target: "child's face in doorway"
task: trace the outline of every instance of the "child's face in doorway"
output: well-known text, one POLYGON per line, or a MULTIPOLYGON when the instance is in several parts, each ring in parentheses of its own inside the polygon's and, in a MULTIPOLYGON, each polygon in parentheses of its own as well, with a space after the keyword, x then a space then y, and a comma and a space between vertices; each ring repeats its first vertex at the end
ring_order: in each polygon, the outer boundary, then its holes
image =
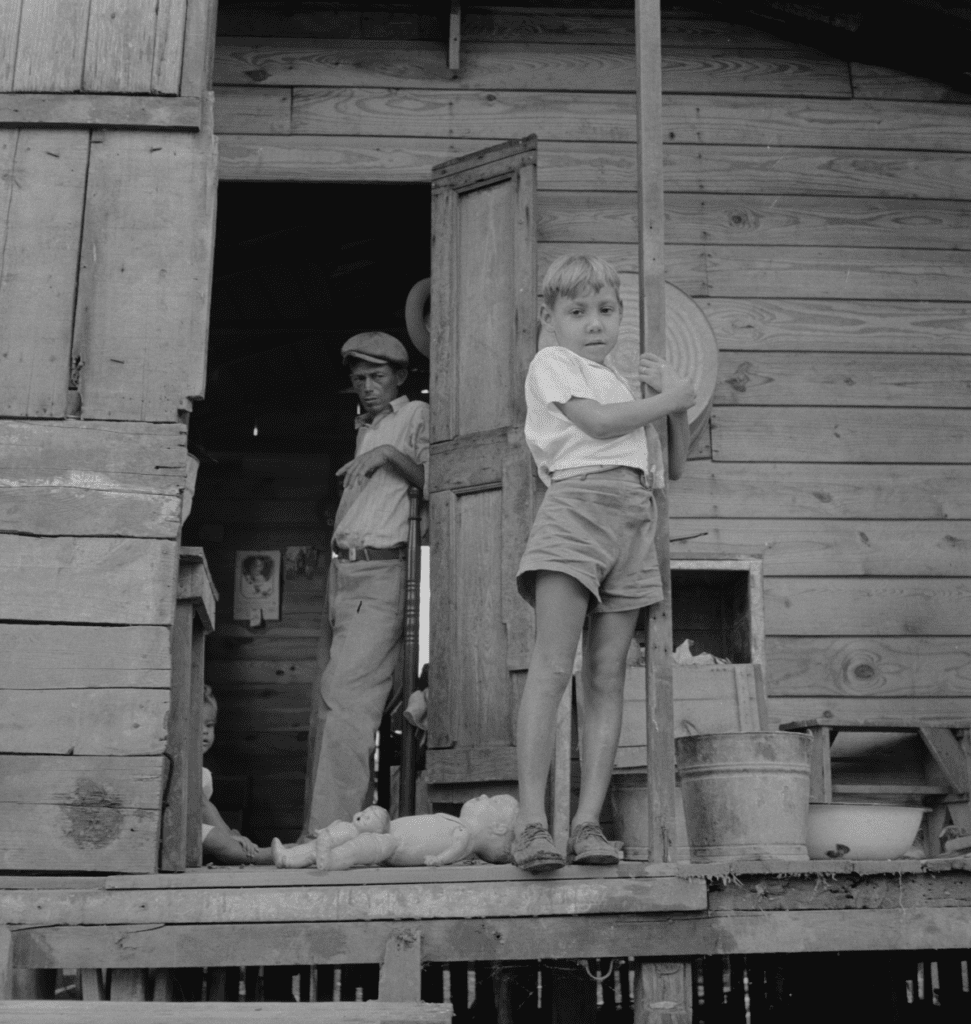
POLYGON ((202 748, 203 754, 207 753, 211 748, 214 742, 214 737, 216 718, 215 712, 207 706, 204 706, 202 725, 202 748))
POLYGON ((573 298, 560 295, 556 298, 552 310, 544 304, 540 314, 542 322, 553 330, 557 344, 562 346, 587 359, 602 364, 617 344, 622 316, 622 306, 613 288, 606 287, 595 290, 589 287, 573 298))

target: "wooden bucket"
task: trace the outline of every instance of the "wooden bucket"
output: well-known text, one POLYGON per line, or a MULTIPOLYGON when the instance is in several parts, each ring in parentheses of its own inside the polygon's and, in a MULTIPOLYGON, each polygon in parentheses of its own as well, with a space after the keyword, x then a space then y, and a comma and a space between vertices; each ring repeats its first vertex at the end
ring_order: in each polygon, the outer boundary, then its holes
POLYGON ((811 741, 807 735, 793 732, 752 732, 696 735, 676 739, 677 761, 690 851, 691 861, 744 860, 808 860, 806 841, 809 798, 809 753, 811 741))

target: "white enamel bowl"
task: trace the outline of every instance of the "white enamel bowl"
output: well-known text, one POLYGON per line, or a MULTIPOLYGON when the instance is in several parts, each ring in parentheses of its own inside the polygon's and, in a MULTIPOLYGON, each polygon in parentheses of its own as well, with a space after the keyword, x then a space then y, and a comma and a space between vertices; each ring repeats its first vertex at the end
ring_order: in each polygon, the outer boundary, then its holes
POLYGON ((818 860, 847 859, 858 860, 887 860, 902 857, 914 843, 925 808, 875 804, 835 804, 811 804, 809 808, 807 844, 810 859, 818 860))

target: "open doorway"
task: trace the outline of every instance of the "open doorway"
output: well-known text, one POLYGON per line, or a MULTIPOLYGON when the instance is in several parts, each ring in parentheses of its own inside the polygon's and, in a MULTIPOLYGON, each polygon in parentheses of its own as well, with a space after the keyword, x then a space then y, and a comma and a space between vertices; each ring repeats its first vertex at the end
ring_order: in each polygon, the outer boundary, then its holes
POLYGON ((274 836, 293 840, 301 829, 310 693, 314 682, 334 510, 340 497, 333 472, 353 456, 355 401, 340 361, 340 346, 351 334, 368 329, 387 330, 408 346, 412 368, 404 390, 411 398, 428 398, 428 361, 409 340, 405 319, 405 302, 412 286, 430 273, 430 189, 423 185, 350 185, 275 183, 222 183, 219 195, 206 400, 197 404, 190 421, 189 445, 201 462, 192 514, 184 527, 183 544, 203 546, 220 596, 215 633, 208 639, 206 677, 220 702, 216 741, 206 760, 215 777, 215 802, 228 822, 264 846, 274 836), (233 616, 237 552, 280 552, 279 619, 268 615, 256 624, 233 616))

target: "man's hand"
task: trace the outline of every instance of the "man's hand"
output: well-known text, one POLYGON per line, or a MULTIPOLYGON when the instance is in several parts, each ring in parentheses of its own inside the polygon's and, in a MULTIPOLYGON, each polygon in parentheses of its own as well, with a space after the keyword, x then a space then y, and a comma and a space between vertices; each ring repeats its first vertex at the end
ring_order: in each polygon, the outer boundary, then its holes
POLYGON ((362 486, 366 484, 368 480, 378 469, 387 464, 389 445, 381 445, 362 454, 344 465, 337 470, 336 476, 342 477, 345 489, 362 486))

